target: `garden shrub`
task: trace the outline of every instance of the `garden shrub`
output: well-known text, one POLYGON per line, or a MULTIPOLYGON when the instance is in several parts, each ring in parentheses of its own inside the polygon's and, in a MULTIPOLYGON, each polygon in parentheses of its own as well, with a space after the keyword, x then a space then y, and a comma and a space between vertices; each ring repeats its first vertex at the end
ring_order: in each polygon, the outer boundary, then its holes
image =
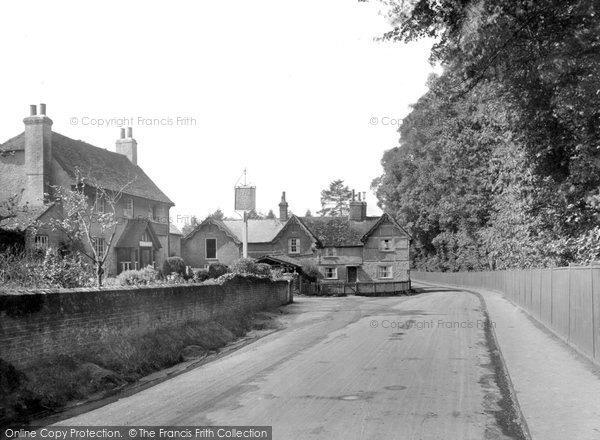
POLYGON ((175 256, 166 258, 163 264, 162 271, 163 276, 167 276, 175 273, 184 277, 186 274, 186 266, 184 260, 180 257, 175 256))
POLYGON ((194 282, 202 282, 208 279, 209 278, 209 274, 207 269, 200 269, 196 271, 194 271, 193 278, 194 282))
POLYGON ((315 281, 323 277, 318 267, 314 262, 310 261, 304 261, 302 264, 302 272, 304 276, 305 277, 312 281, 315 281))
POLYGON ((230 272, 229 267, 226 265, 219 263, 214 263, 209 265, 208 272, 208 277, 211 278, 217 278, 225 274, 226 273, 230 272))
POLYGON ((117 276, 117 281, 119 285, 124 286, 143 285, 147 285, 156 283, 159 277, 159 273, 155 269, 150 266, 144 268, 139 270, 128 270, 124 271, 117 276))
POLYGON ((236 274, 249 275, 253 275, 263 277, 271 277, 271 266, 267 264, 263 263, 257 263, 255 259, 249 258, 242 258, 235 263, 232 268, 232 273, 236 274))

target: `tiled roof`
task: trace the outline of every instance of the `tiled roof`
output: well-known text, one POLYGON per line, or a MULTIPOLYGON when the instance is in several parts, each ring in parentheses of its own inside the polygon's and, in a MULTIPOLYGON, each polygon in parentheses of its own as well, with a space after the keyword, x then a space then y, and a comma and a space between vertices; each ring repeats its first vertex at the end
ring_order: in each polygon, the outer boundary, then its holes
POLYGON ((366 217, 366 219, 361 221, 354 220, 350 220, 346 217, 299 217, 301 221, 314 235, 324 247, 331 246, 339 247, 350 246, 363 246, 361 239, 376 223, 381 217, 366 217))
POLYGON ((154 183, 139 166, 135 165, 124 155, 104 149, 93 146, 82 141, 76 141, 53 131, 52 137, 53 143, 53 156, 68 174, 75 177, 77 168, 83 177, 91 179, 90 186, 95 182, 103 188, 109 190, 118 191, 123 190, 124 193, 173 205, 173 203, 154 183))
POLYGON ((55 204, 51 204, 35 206, 28 206, 19 210, 14 217, 10 217, 5 219, 0 222, 0 229, 17 231, 25 229, 24 226, 29 226, 39 219, 41 216, 52 208, 55 204))
POLYGON ((24 132, 8 140, 2 144, 0 144, 0 151, 11 151, 24 150, 24 144, 25 146, 24 137, 24 132))
POLYGON ((180 229, 172 223, 170 223, 169 226, 169 234, 176 235, 183 235, 180 229))
MULTIPOLYGON (((272 241, 280 230, 284 227, 284 223, 277 219, 263 219, 259 220, 248 220, 248 243, 267 243, 272 241)), ((225 220, 221 222, 242 242, 243 237, 243 220, 225 220)))
MULTIPOLYGON (((82 141, 72 139, 53 131, 52 136, 52 145, 53 157, 71 177, 75 177, 77 169, 81 176, 89 179, 89 185, 96 184, 107 190, 120 191, 127 194, 173 205, 172 201, 161 191, 139 166, 135 165, 124 155, 105 149, 97 147, 82 141)), ((24 132, 0 145, 0 150, 7 151, 24 150, 24 132)))

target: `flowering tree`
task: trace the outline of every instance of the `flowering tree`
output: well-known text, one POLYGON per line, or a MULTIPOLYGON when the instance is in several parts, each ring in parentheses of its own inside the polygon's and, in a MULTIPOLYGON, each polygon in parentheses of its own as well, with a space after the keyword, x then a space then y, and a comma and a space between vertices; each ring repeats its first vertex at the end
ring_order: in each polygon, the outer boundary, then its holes
POLYGON ((56 198, 62 206, 63 214, 62 219, 54 219, 49 222, 52 229, 62 232, 69 244, 77 249, 91 260, 95 269, 96 283, 98 287, 102 286, 104 271, 104 266, 116 233, 118 221, 116 213, 116 208, 123 191, 130 182, 118 191, 108 191, 88 180, 77 173, 76 178, 76 184, 73 189, 68 189, 58 186, 54 188, 56 198), (102 240, 102 246, 99 245, 99 240, 102 240))

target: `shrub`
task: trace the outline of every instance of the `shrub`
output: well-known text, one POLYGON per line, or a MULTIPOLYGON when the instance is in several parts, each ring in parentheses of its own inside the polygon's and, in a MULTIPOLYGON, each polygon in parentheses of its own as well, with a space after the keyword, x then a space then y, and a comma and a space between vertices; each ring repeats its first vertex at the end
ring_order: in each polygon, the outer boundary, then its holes
POLYGON ((232 268, 232 273, 236 274, 249 275, 253 275, 263 277, 271 277, 271 266, 267 264, 263 263, 256 263, 256 260, 249 258, 242 258, 236 262, 232 268))
POLYGON ((143 285, 147 285, 156 283, 158 279, 159 273, 153 268, 150 265, 144 268, 139 270, 129 270, 125 271, 118 275, 117 280, 118 284, 122 286, 143 285))
POLYGON ((186 266, 184 260, 180 257, 175 256, 166 258, 163 264, 162 271, 163 276, 167 277, 173 273, 175 273, 182 276, 182 277, 186 275, 186 266))
POLYGON ((323 277, 318 267, 314 262, 310 261, 304 261, 302 264, 302 272, 305 277, 309 279, 314 281, 323 277))
POLYGON ((82 287, 91 285, 94 276, 93 271, 90 266, 83 263, 79 254, 76 254, 72 257, 67 255, 61 256, 55 251, 49 248, 46 252, 40 268, 42 277, 51 287, 70 288, 82 287))
POLYGON ((209 265, 208 272, 208 277, 211 278, 217 278, 221 276, 230 271, 228 266, 220 263, 214 263, 209 265))
POLYGON ((194 271, 193 278, 194 282, 202 282, 208 279, 209 278, 209 274, 207 269, 200 269, 196 271, 194 271))

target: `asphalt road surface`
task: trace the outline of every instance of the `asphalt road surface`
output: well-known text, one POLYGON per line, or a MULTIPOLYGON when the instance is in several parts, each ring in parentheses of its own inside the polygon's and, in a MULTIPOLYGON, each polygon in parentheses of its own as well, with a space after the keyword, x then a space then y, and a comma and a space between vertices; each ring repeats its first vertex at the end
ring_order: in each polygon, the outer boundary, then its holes
POLYGON ((60 423, 68 425, 272 425, 274 439, 417 439, 472 440, 513 438, 501 426, 508 415, 496 403, 503 397, 495 379, 493 361, 484 328, 485 317, 479 297, 467 292, 425 289, 422 293, 409 297, 296 298, 296 303, 287 307, 286 327, 221 358, 133 395, 60 423))

